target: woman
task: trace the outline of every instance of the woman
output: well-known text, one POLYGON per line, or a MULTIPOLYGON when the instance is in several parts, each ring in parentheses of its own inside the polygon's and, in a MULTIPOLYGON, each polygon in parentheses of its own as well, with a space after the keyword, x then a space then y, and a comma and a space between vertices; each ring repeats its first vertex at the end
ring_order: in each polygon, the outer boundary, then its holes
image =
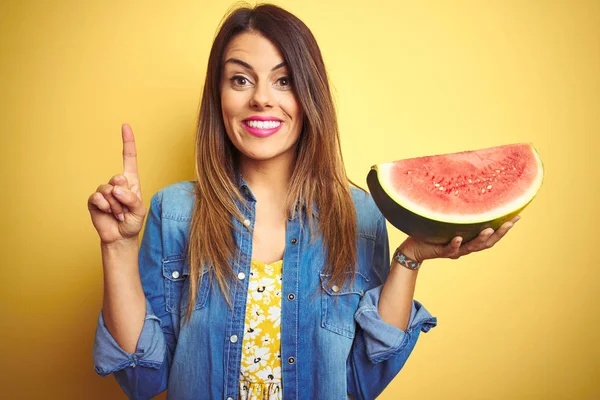
POLYGON ((423 260, 439 257, 453 258, 494 245, 513 224, 508 222, 494 233, 483 231, 479 237, 461 246, 459 237, 446 246, 425 244, 409 238, 397 248, 391 266, 385 220, 367 193, 351 185, 343 167, 336 117, 324 64, 314 36, 298 18, 272 4, 234 10, 223 23, 211 49, 197 132, 196 180, 169 185, 153 195, 140 248, 137 241, 147 212, 142 200, 133 134, 128 124, 122 127, 124 171, 99 187, 88 201, 92 221, 100 236, 104 271, 104 300, 98 323, 94 348, 95 370, 101 375, 113 374, 129 398, 148 399, 168 388, 168 399, 222 399, 255 398, 317 399, 376 398, 402 368, 422 331, 426 332, 438 323, 413 296, 419 265, 423 260))

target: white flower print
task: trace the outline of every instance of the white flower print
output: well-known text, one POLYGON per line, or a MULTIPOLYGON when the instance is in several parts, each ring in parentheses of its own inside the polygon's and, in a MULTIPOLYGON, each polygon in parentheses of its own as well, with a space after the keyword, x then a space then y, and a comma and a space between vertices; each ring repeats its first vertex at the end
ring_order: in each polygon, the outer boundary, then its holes
POLYGON ((274 271, 273 268, 273 266, 269 264, 266 264, 264 268, 264 273, 269 276, 272 276, 274 271))
POLYGON ((261 378, 261 380, 262 380, 266 382, 271 382, 275 381, 277 382, 281 381, 281 369, 280 367, 272 368, 271 366, 267 366, 259 371, 258 370, 257 376, 261 378))
POLYGON ((248 327, 248 328, 245 333, 244 336, 248 338, 249 341, 252 341, 260 336, 262 332, 262 329, 258 327, 248 327))
POLYGON ((250 281, 248 289, 248 300, 251 301, 256 302, 254 305, 258 306, 258 302, 262 302, 263 300, 264 293, 264 289, 258 280, 253 280, 255 281, 250 281))
POLYGON ((277 328, 280 324, 281 308, 276 306, 270 306, 268 310, 269 314, 268 315, 268 320, 273 322, 273 327, 277 328))
POLYGON ((267 276, 260 278, 260 285, 264 286, 265 287, 265 291, 267 291, 271 293, 274 292, 275 288, 275 284, 276 280, 271 277, 265 277, 267 276))
POLYGON ((240 399, 249 400, 281 400, 282 396, 281 377, 280 331, 281 309, 281 271, 282 261, 268 265, 253 260, 251 270, 247 300, 246 314, 244 324, 243 351, 240 374, 240 399))
POLYGON ((275 280, 271 278, 265 277, 261 277, 256 282, 249 284, 249 293, 252 297, 252 300, 259 302, 268 302, 268 299, 262 298, 265 296, 271 296, 275 289, 275 280))
POLYGON ((272 344, 273 340, 270 335, 271 334, 267 333, 261 337, 261 342, 263 346, 268 346, 271 342, 272 344))
POLYGON ((251 373, 256 372, 260 369, 264 368, 267 364, 267 362, 271 356, 270 349, 265 347, 260 349, 260 347, 255 349, 255 352, 249 356, 245 357, 245 362, 246 366, 245 370, 251 373))
POLYGON ((263 321, 265 320, 265 316, 263 311, 260 305, 258 304, 252 304, 251 308, 250 309, 251 314, 250 315, 250 320, 253 326, 257 326, 258 325, 263 321))

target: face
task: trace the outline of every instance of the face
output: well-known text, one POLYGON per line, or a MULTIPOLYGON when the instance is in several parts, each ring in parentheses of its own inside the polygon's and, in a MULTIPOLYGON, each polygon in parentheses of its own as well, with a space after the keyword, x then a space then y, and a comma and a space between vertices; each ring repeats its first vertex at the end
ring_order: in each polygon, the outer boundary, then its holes
POLYGON ((253 33, 242 33, 231 40, 225 51, 221 87, 222 113, 227 134, 234 145, 241 153, 242 158, 260 161, 281 158, 292 159, 302 126, 302 111, 294 91, 288 68, 281 53, 273 43, 261 35, 253 33), (279 121, 279 127, 275 121, 258 124, 259 117, 279 121))

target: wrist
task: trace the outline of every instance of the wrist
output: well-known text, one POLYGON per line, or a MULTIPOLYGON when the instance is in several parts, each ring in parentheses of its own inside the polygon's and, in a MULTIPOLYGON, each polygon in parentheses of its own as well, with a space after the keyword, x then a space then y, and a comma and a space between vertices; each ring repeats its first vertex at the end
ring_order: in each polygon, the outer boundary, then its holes
POLYGON ((415 256, 415 252, 409 247, 400 245, 396 250, 393 256, 393 260, 404 267, 415 271, 419 269, 422 264, 422 260, 415 256))
POLYGON ((110 253, 127 251, 133 249, 138 249, 139 239, 137 235, 130 238, 123 239, 108 243, 101 241, 100 245, 103 252, 108 252, 110 253))

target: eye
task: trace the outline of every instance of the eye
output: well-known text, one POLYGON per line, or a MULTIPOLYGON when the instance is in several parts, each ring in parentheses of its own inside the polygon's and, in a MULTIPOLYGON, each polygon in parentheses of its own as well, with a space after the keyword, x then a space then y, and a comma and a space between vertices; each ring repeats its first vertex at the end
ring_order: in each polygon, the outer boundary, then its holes
POLYGON ((232 81, 235 87, 236 86, 247 86, 244 84, 238 84, 242 81, 248 81, 246 77, 239 75, 237 75, 230 78, 231 83, 232 81))
POLYGON ((284 82, 286 83, 283 85, 282 86, 287 88, 292 86, 292 81, 291 77, 287 76, 285 76, 281 78, 277 81, 284 82))

